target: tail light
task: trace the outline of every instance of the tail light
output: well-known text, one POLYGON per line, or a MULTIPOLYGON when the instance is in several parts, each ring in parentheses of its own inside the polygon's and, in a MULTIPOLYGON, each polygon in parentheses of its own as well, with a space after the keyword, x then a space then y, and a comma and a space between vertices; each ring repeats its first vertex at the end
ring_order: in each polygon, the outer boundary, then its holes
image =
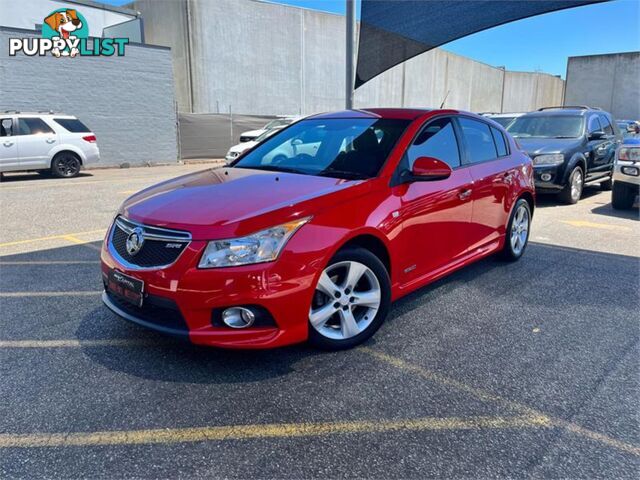
POLYGON ((83 137, 82 138, 82 139, 90 143, 96 143, 97 140, 95 135, 88 135, 83 137))

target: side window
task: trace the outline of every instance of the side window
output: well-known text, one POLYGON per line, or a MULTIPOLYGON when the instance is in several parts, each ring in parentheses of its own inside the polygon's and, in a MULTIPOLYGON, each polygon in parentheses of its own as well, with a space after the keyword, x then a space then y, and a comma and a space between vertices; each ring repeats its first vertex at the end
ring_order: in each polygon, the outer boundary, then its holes
POLYGON ((489 160, 497 158, 497 153, 495 144, 488 124, 468 118, 460 118, 460 123, 468 150, 470 163, 475 163, 489 160))
POLYGON ((603 114, 599 114, 599 119, 604 131, 607 135, 613 135, 614 133, 613 128, 607 117, 603 114))
POLYGON ((10 118, 1 118, 0 121, 0 137, 6 137, 11 136, 13 135, 12 126, 12 119, 10 118))
POLYGON ((406 153, 408 160, 408 168, 411 169, 415 160, 419 157, 425 156, 437 158, 445 162, 453 168, 460 166, 460 155, 457 141, 451 118, 440 118, 431 122, 423 129, 409 148, 406 153))
POLYGON ((18 118, 18 135, 29 135, 45 133, 54 133, 52 129, 41 119, 37 118, 18 118))
POLYGON ((506 156, 508 155, 508 150, 505 138, 501 131, 491 126, 491 132, 493 136, 495 143, 497 151, 499 157, 506 156))
POLYGON ((593 115, 589 120, 588 129, 588 133, 590 134, 594 132, 603 130, 603 129, 598 119, 597 115, 593 115))

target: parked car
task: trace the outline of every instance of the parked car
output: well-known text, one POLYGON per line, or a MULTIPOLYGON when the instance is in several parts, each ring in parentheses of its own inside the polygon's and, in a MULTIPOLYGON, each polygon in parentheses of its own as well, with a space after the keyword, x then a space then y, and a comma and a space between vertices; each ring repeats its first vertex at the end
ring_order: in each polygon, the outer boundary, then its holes
POLYGON ((298 119, 300 117, 294 116, 286 116, 284 117, 280 117, 271 121, 264 126, 260 129, 243 132, 240 136, 240 142, 246 142, 254 140, 261 135, 267 131, 273 129, 279 128, 283 128, 289 125, 298 119))
POLYGON ((515 119, 525 114, 525 112, 505 113, 498 113, 488 112, 482 114, 482 115, 492 119, 504 127, 507 128, 510 123, 515 119))
POLYGON ((252 140, 240 143, 235 145, 231 147, 225 157, 226 162, 229 163, 238 158, 241 154, 257 145, 270 136, 275 133, 285 126, 281 126, 266 131, 259 136, 252 140))
POLYGON ((616 157, 613 176, 612 205, 614 209, 627 209, 632 207, 640 191, 640 138, 626 138, 616 153, 616 157))
POLYGON ((74 116, 54 113, 22 113, 15 111, 8 111, 0 114, 0 173, 19 171, 38 171, 44 173, 50 173, 55 176, 68 178, 76 176, 82 168, 99 161, 99 151, 95 134, 83 123, 74 116))
POLYGON ((612 186, 611 178, 615 151, 623 139, 616 123, 612 121, 611 115, 604 111, 587 107, 549 107, 517 117, 507 128, 525 152, 531 156, 535 170, 536 189, 541 192, 557 193, 562 201, 572 205, 580 199, 585 183, 599 182, 603 190, 610 190, 612 186))
POLYGON ((101 255, 105 305, 122 318, 158 331, 181 336, 196 344, 235 348, 275 347, 308 340, 325 349, 351 348, 373 335, 388 314, 390 302, 494 252, 513 262, 522 256, 527 246, 535 198, 532 163, 503 128, 482 116, 449 110, 370 109, 314 115, 274 134, 229 166, 186 175, 139 192, 124 202, 106 236, 101 255), (318 144, 312 153, 298 153, 307 144, 318 144))

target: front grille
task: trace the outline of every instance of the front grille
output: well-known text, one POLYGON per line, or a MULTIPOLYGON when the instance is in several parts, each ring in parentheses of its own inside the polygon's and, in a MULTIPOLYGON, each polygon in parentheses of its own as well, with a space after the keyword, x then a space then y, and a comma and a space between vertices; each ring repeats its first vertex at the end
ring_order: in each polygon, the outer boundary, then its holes
POLYGON ((138 224, 119 216, 115 222, 110 240, 110 246, 112 250, 123 264, 128 267, 151 268, 159 268, 168 266, 174 263, 190 242, 191 237, 188 232, 178 231, 138 224), (141 233, 144 241, 140 250, 132 255, 127 250, 127 239, 134 229, 141 233))
POLYGON ((136 306, 106 290, 106 294, 111 302, 119 309, 128 314, 138 319, 156 326, 161 330, 165 329, 170 330, 174 333, 188 333, 188 327, 176 303, 169 299, 151 295, 146 295, 142 307, 136 306))

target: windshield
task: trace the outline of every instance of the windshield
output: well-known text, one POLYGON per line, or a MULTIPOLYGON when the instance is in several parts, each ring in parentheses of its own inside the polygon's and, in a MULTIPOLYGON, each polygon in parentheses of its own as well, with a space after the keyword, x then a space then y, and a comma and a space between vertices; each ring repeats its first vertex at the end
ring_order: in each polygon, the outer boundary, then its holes
POLYGON ((351 179, 369 178, 376 176, 399 137, 410 122, 403 120, 371 119, 312 119, 301 121, 269 138, 235 163, 232 167, 249 168, 351 179))
POLYGON ((583 131, 583 117, 574 115, 550 115, 546 116, 542 115, 526 115, 515 119, 507 128, 507 131, 517 138, 575 138, 581 136, 583 131))
POLYGON ((291 119, 277 119, 270 122, 266 125, 265 125, 264 129, 272 129, 278 127, 283 127, 289 124, 294 120, 291 119))
POLYGON ((516 117, 488 117, 502 126, 506 128, 514 119, 516 117))

